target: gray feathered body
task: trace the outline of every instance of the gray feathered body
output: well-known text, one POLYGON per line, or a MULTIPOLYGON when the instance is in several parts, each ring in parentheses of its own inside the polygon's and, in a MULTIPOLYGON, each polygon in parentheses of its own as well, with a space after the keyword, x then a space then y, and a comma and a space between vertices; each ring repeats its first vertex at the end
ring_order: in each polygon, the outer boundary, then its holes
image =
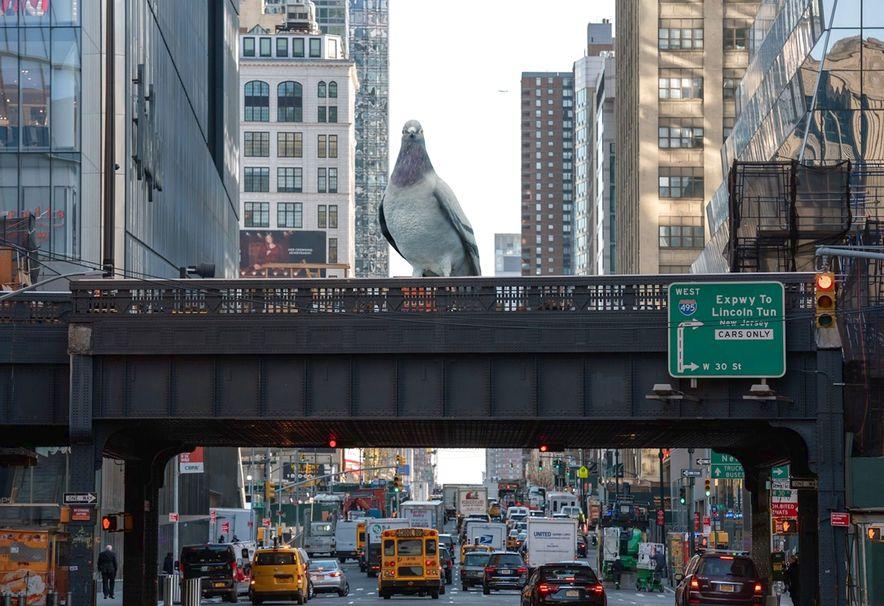
POLYGON ((412 265, 415 276, 467 276, 480 275, 478 252, 473 231, 452 190, 433 170, 422 141, 404 141, 382 203, 379 217, 384 234, 397 251, 412 265))

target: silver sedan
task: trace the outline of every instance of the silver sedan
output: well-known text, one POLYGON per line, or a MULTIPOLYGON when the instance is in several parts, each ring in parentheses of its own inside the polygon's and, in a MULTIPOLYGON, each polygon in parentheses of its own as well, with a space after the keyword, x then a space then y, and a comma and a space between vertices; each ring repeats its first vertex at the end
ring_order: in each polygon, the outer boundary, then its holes
POLYGON ((349 586, 346 574, 337 560, 312 560, 309 565, 308 572, 315 593, 337 593, 342 597, 347 596, 349 592, 349 586))

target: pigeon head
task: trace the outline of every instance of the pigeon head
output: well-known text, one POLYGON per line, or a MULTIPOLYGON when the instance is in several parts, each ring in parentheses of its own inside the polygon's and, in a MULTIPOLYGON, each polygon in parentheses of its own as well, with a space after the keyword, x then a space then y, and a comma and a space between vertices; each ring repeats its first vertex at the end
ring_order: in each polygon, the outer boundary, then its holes
POLYGON ((416 183, 422 179, 427 172, 431 172, 433 168, 427 153, 422 125, 417 120, 409 120, 402 128, 402 140, 399 154, 390 180, 397 186, 407 186, 416 183))
POLYGON ((420 123, 416 120, 410 120, 403 125, 402 138, 403 144, 407 141, 415 141, 423 143, 424 139, 423 129, 420 123))

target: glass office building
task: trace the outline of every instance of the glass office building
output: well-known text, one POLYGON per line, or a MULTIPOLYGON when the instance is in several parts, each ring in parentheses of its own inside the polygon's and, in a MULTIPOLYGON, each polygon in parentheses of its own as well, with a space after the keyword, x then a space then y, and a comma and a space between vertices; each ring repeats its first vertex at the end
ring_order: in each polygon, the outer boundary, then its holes
MULTIPOLYGON (((735 161, 765 161, 777 159, 800 159, 812 163, 848 160, 857 163, 884 161, 884 14, 878 0, 801 0, 764 0, 750 35, 750 64, 737 92, 741 112, 720 153, 725 175, 735 161)), ((691 269, 696 273, 725 272, 730 270, 723 254, 730 237, 728 224, 729 212, 728 188, 725 180, 705 207, 710 239, 691 269)))

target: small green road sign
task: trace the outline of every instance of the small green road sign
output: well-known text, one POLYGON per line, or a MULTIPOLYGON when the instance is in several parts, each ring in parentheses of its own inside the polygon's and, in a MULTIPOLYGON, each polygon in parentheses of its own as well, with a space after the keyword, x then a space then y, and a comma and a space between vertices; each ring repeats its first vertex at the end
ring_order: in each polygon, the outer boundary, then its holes
POLYGON ((763 378, 782 377, 786 371, 784 286, 778 282, 700 282, 696 283, 673 283, 668 288, 668 316, 669 372, 672 377, 709 378, 748 377, 763 378))
POLYGON ((585 466, 581 466, 577 471, 577 477, 580 479, 587 479, 589 476, 589 471, 587 467, 585 466))
POLYGON ((740 463, 733 456, 719 452, 711 451, 710 476, 714 479, 740 479, 744 478, 744 472, 740 463))

